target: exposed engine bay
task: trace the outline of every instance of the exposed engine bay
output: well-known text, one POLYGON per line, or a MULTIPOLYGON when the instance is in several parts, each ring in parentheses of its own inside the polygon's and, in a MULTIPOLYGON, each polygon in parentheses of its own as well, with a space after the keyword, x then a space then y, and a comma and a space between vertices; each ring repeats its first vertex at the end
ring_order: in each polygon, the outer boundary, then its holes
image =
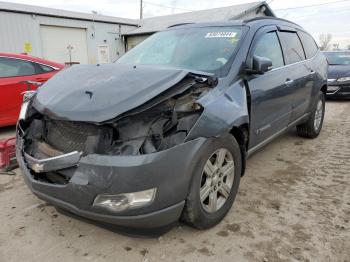
POLYGON ((181 81, 169 89, 140 106, 130 111, 124 113, 111 120, 101 123, 79 122, 53 118, 39 112, 32 106, 28 112, 26 120, 21 125, 25 138, 24 148, 26 153, 37 158, 53 157, 65 153, 76 151, 80 152, 84 155, 93 154, 124 156, 148 154, 165 150, 184 142, 190 131, 200 116, 203 109, 196 101, 218 83, 215 78, 198 76, 191 73, 181 81))

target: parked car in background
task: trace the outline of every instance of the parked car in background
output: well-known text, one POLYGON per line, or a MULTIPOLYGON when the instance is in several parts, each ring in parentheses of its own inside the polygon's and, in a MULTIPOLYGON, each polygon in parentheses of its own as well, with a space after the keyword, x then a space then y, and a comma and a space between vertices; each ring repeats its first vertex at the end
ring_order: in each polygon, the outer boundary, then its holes
POLYGON ((0 53, 0 127, 16 124, 18 118, 23 97, 23 92, 29 90, 34 90, 42 83, 46 81, 64 67, 64 65, 23 54, 18 54, 0 53))
POLYGON ((323 53, 326 57, 329 65, 328 74, 328 84, 326 97, 330 98, 350 98, 350 51, 328 51, 323 53))
POLYGON ((205 24, 191 24, 171 27, 150 37, 127 53, 113 64, 73 66, 48 81, 23 104, 17 131, 17 158, 27 184, 39 198, 81 216, 106 223, 135 228, 152 229, 171 225, 180 219, 197 228, 204 229, 215 225, 221 221, 230 209, 237 193, 241 177, 244 173, 247 157, 290 128, 296 127, 298 135, 315 139, 321 132, 325 110, 325 95, 327 84, 327 63, 312 37, 299 26, 285 20, 274 18, 257 18, 248 20, 205 24))

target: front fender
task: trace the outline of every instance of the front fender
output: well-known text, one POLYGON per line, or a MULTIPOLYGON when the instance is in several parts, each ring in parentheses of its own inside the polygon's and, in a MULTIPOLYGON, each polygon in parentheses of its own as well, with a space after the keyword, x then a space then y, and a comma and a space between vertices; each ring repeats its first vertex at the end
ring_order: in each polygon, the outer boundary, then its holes
POLYGON ((247 92, 243 80, 241 80, 236 82, 228 88, 225 89, 218 87, 207 95, 197 101, 203 106, 204 110, 197 122, 187 136, 186 140, 191 140, 200 137, 217 137, 230 131, 234 126, 238 127, 244 124, 249 124, 249 116, 248 109, 247 92))

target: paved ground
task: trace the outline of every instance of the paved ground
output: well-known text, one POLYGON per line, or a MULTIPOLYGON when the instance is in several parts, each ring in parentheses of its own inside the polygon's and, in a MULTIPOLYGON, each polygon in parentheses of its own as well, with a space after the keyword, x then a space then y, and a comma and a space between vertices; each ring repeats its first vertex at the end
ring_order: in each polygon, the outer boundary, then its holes
MULTIPOLYGON (((23 182, 21 176, 0 176, 0 261, 230 261, 329 261, 350 262, 350 102, 328 102, 324 130, 317 140, 307 140, 297 137, 293 131, 284 135, 250 158, 246 175, 241 181, 241 186, 234 207, 221 224, 207 231, 196 231, 182 224, 158 239, 137 239, 124 236, 58 213, 53 207, 42 202, 32 195, 23 182)), ((14 129, 6 129, 1 135, 12 133, 14 129)))

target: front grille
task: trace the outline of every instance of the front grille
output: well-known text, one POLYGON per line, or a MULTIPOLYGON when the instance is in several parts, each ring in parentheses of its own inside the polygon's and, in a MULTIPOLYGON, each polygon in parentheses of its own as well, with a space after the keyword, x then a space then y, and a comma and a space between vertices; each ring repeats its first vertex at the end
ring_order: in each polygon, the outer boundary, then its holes
POLYGON ((57 121, 51 120, 47 122, 47 142, 52 146, 61 151, 65 153, 76 151, 83 152, 85 149, 86 142, 89 136, 97 136, 99 131, 98 127, 92 124, 79 122, 61 121, 57 121))

